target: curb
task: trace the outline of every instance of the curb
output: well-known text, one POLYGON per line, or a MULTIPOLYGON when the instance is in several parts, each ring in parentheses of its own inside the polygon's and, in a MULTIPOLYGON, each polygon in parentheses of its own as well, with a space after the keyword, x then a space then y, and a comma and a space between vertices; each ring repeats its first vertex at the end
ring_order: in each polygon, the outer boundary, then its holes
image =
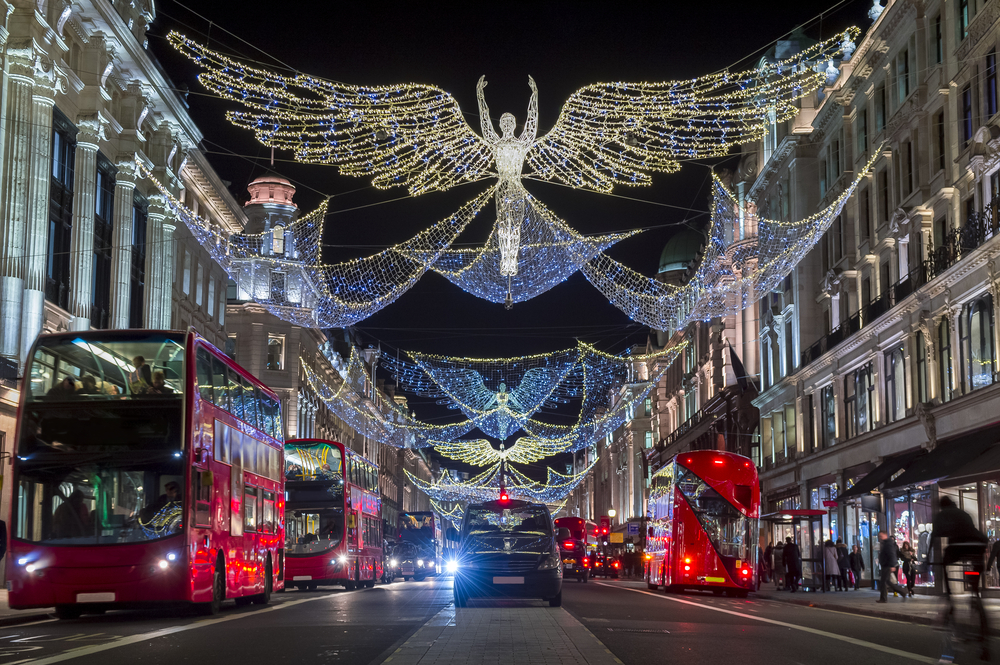
POLYGON ((32 612, 30 613, 18 614, 14 615, 0 616, 0 627, 4 627, 21 625, 51 619, 53 614, 47 613, 32 612))
MULTIPOLYGON (((879 618, 884 618, 904 622, 926 625, 934 625, 938 623, 936 614, 924 616, 854 605, 844 605, 828 603, 816 603, 806 599, 775 597, 775 596, 756 594, 759 599, 829 610, 879 618)), ((900 601, 901 604, 906 601, 900 601)))

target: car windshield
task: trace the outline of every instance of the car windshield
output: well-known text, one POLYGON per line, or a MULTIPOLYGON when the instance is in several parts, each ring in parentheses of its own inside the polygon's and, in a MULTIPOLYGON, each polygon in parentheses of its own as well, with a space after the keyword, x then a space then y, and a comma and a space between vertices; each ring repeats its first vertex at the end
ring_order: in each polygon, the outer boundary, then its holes
POLYGON ((70 400, 119 400, 135 398, 150 399, 179 398, 184 389, 184 339, 182 335, 159 333, 135 333, 102 339, 92 334, 41 339, 30 361, 27 373, 30 379, 26 402, 62 402, 70 400))
POLYGON ((33 542, 59 544, 106 544, 157 539, 177 533, 181 526, 184 485, 182 419, 181 404, 176 399, 146 403, 128 400, 100 403, 25 404, 22 414, 21 435, 17 450, 19 467, 16 518, 16 536, 33 542))
POLYGON ((529 535, 552 536, 552 527, 550 517, 544 506, 535 504, 527 504, 517 507, 502 508, 486 505, 470 506, 466 516, 465 535, 480 536, 503 535, 529 535))

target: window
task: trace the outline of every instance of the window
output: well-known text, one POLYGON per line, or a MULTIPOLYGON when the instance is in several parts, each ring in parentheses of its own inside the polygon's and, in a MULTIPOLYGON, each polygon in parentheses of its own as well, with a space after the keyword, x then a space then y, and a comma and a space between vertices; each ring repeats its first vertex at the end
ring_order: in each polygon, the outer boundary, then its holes
POLYGON ((69 309, 69 293, 71 232, 73 217, 73 203, 76 127, 57 109, 53 109, 52 167, 49 196, 49 221, 46 263, 45 298, 63 309, 69 309))
POLYGON ((268 336, 267 351, 267 360, 266 369, 271 370, 284 370, 284 335, 272 335, 268 336))
POLYGON ((816 450, 815 422, 816 422, 814 410, 814 393, 808 393, 804 399, 804 416, 805 424, 804 441, 807 453, 816 450))
POLYGON ((225 342, 225 348, 224 352, 232 359, 236 362, 237 337, 237 333, 229 333, 225 342))
POLYGON ((189 295, 191 292, 191 279, 192 257, 190 252, 187 248, 183 248, 183 267, 182 290, 185 295, 189 295))
POLYGON ((858 212, 859 224, 859 234, 862 242, 870 239, 872 234, 871 226, 870 191, 868 187, 864 187, 859 194, 858 212))
POLYGON ((644 416, 652 416, 652 398, 648 397, 644 401, 644 416))
POLYGON ((243 526, 245 531, 256 531, 258 524, 258 492, 256 488, 246 484, 244 491, 244 522, 243 526))
POLYGON ((964 315, 960 321, 962 344, 962 353, 966 363, 966 368, 963 374, 963 383, 968 390, 975 390, 992 384, 996 360, 993 342, 993 331, 994 325, 992 296, 988 294, 966 305, 964 315))
POLYGON ((272 254, 284 254, 285 237, 284 235, 285 231, 283 225, 277 225, 272 231, 272 254))
POLYGON ((994 48, 986 57, 985 68, 984 94, 985 110, 987 120, 997 113, 997 75, 996 52, 994 48))
POLYGON ((91 315, 92 325, 97 328, 107 328, 110 324, 110 302, 113 226, 113 210, 116 168, 99 152, 97 160, 93 246, 94 264, 93 263, 91 302, 92 306, 91 315))
POLYGON ((771 352, 770 349, 770 335, 766 332, 762 334, 761 345, 761 357, 762 379, 765 389, 769 388, 773 383, 770 359, 771 352))
POLYGON ((928 401, 927 378, 927 355, 925 339, 923 333, 918 331, 915 336, 916 356, 916 394, 915 398, 917 403, 924 403, 928 401))
POLYGON ((876 133, 880 132, 885 129, 886 117, 886 98, 885 87, 884 83, 878 86, 875 91, 875 125, 876 133))
POLYGON ((794 372, 795 364, 793 325, 791 318, 785 322, 785 331, 784 340, 785 352, 786 372, 789 376, 794 372))
POLYGON ((144 312, 146 248, 145 247, 146 229, 148 217, 148 201, 136 191, 133 196, 132 211, 132 244, 130 248, 129 323, 129 328, 139 328, 143 327, 144 312))
POLYGON ((836 439, 836 401, 833 385, 829 385, 821 389, 820 394, 821 419, 820 428, 822 446, 826 447, 834 444, 836 439))
POLYGON ((210 318, 215 315, 215 301, 216 285, 215 280, 210 277, 208 284, 208 288, 207 313, 210 318))
POLYGON ((285 301, 286 273, 278 271, 273 271, 271 274, 270 287, 270 300, 277 302, 281 302, 285 301))
POLYGON ((887 170, 884 168, 877 172, 876 178, 878 190, 879 215, 878 224, 881 225, 887 223, 889 219, 889 211, 890 207, 889 196, 889 183, 887 170))
POLYGON ((909 49, 904 49, 897 55, 895 68, 896 80, 897 105, 902 103, 908 96, 910 92, 909 65, 909 49))
POLYGON ((644 434, 644 447, 648 449, 653 447, 653 432, 647 430, 644 434))
POLYGON ((857 141, 857 151, 859 155, 865 154, 868 149, 868 128, 867 111, 866 107, 858 107, 856 123, 857 141))
POLYGON ((853 374, 848 374, 844 379, 844 392, 845 424, 846 428, 845 435, 845 439, 851 439, 857 435, 857 417, 856 413, 857 409, 855 378, 853 374))
POLYGON ((875 388, 872 375, 873 373, 871 363, 854 372, 856 400, 856 427, 858 435, 874 429, 875 399, 875 388))
POLYGON ((827 191, 828 163, 826 159, 820 160, 819 171, 819 195, 821 199, 826 196, 827 191))
POLYGON ((938 327, 939 370, 940 374, 939 378, 941 386, 941 402, 948 401, 952 398, 952 355, 950 343, 950 324, 948 318, 943 318, 938 327))
POLYGON ((194 506, 194 525, 200 527, 211 527, 213 477, 212 472, 192 469, 192 499, 194 506))
POLYGON ((886 359, 886 386, 887 422, 894 422, 906 416, 905 371, 904 350, 902 346, 891 350, 886 359))
POLYGON ((969 0, 958 0, 956 5, 957 13, 957 19, 958 41, 964 40, 968 35, 968 29, 970 18, 970 4, 969 0))
POLYGON ((834 220, 830 229, 830 233, 832 256, 832 263, 836 264, 843 256, 844 245, 843 240, 843 225, 842 216, 838 215, 834 220))
POLYGON ((946 166, 945 155, 945 135, 944 112, 942 111, 934 116, 934 125, 936 130, 937 140, 937 166, 938 170, 944 170, 946 166))
POLYGON ((903 167, 904 168, 902 182, 903 180, 904 195, 909 195, 914 190, 914 184, 913 180, 914 174, 913 147, 912 141, 905 142, 905 159, 903 167))
POLYGON ((211 354, 203 347, 199 347, 196 354, 196 372, 198 384, 198 389, 201 399, 214 403, 213 391, 213 387, 211 375, 211 354))
POLYGON ((198 261, 196 272, 196 281, 194 286, 195 294, 195 302, 197 306, 202 306, 203 302, 204 269, 203 265, 198 261))
POLYGON ((832 187, 837 181, 842 171, 841 163, 840 140, 835 138, 830 145, 830 157, 829 162, 830 174, 828 180, 830 186, 832 187))
POLYGON ((960 135, 962 139, 963 145, 967 145, 973 138, 973 108, 972 93, 970 85, 966 85, 962 90, 960 100, 960 107, 961 111, 960 122, 960 135))
POLYGON ((934 59, 934 64, 939 64, 943 62, 943 41, 942 20, 941 13, 935 16, 933 24, 933 41, 932 56, 934 59))
POLYGON ((231 411, 230 398, 231 391, 228 376, 228 368, 222 360, 213 356, 211 366, 213 391, 214 393, 214 403, 218 406, 228 411, 231 411))

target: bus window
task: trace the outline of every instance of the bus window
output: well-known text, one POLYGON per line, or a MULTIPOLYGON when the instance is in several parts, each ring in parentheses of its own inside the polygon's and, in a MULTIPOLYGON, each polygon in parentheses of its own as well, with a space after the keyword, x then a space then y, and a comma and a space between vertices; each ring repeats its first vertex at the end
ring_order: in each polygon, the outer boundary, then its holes
POLYGON ((215 420, 215 429, 214 433, 215 445, 215 460, 226 464, 231 464, 231 447, 230 443, 232 432, 228 425, 218 420, 215 420))
POLYGON ((198 470, 192 470, 193 487, 193 500, 195 509, 194 514, 194 526, 211 527, 211 514, 213 479, 211 472, 198 470))
POLYGON ((269 533, 273 533, 275 529, 274 493, 269 491, 263 491, 262 504, 262 517, 260 530, 269 533))
POLYGON ((199 347, 196 356, 196 365, 198 388, 201 399, 206 400, 210 402, 214 402, 212 381, 211 374, 211 363, 212 359, 208 351, 203 347, 199 347))
POLYGON ((227 374, 227 367, 223 361, 213 356, 212 359, 212 382, 214 387, 215 399, 215 403, 220 407, 228 411, 230 409, 229 400, 229 390, 227 374))
POLYGON ((257 488, 247 485, 244 489, 244 531, 256 531, 258 523, 257 513, 258 507, 258 503, 257 488))
POLYGON ((233 372, 228 375, 229 383, 229 388, 231 407, 231 413, 237 418, 245 421, 243 403, 243 389, 242 378, 237 372, 233 372))
POLYGON ((274 408, 274 436, 279 442, 283 442, 284 439, 283 428, 281 413, 281 406, 280 401, 275 403, 274 408))
POLYGON ((268 394, 260 392, 260 403, 263 416, 263 430, 271 437, 276 438, 275 427, 275 423, 276 401, 268 394))
POLYGON ((256 398, 256 393, 255 389, 249 382, 245 382, 243 395, 244 419, 247 423, 256 428, 261 429, 257 411, 258 404, 256 398))

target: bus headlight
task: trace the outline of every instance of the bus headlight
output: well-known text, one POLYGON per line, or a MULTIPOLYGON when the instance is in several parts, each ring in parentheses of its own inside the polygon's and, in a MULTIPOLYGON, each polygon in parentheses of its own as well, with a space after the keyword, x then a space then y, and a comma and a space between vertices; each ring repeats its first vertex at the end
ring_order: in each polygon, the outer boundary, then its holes
POLYGON ((422 559, 418 559, 417 564, 418 567, 422 567, 424 566, 424 562, 422 559))
POLYGON ((345 555, 341 555, 339 558, 339 563, 342 565, 346 565, 348 561, 348 557, 345 555))
POLYGON ((173 552, 169 552, 166 556, 166 560, 169 562, 173 562, 177 560, 177 553, 173 552))
POLYGON ((28 573, 32 573, 36 571, 39 567, 37 565, 32 563, 33 564, 27 564, 25 568, 25 569, 28 573))
POLYGON ((392 567, 396 567, 398 564, 398 563, 397 559, 393 558, 391 559, 390 560, 390 564, 392 567))
POLYGON ((169 563, 166 559, 161 559, 157 564, 160 569, 163 570, 167 569, 169 567, 169 563))
POLYGON ((446 569, 448 573, 454 574, 458 569, 458 562, 454 560, 449 560, 446 564, 446 569))

